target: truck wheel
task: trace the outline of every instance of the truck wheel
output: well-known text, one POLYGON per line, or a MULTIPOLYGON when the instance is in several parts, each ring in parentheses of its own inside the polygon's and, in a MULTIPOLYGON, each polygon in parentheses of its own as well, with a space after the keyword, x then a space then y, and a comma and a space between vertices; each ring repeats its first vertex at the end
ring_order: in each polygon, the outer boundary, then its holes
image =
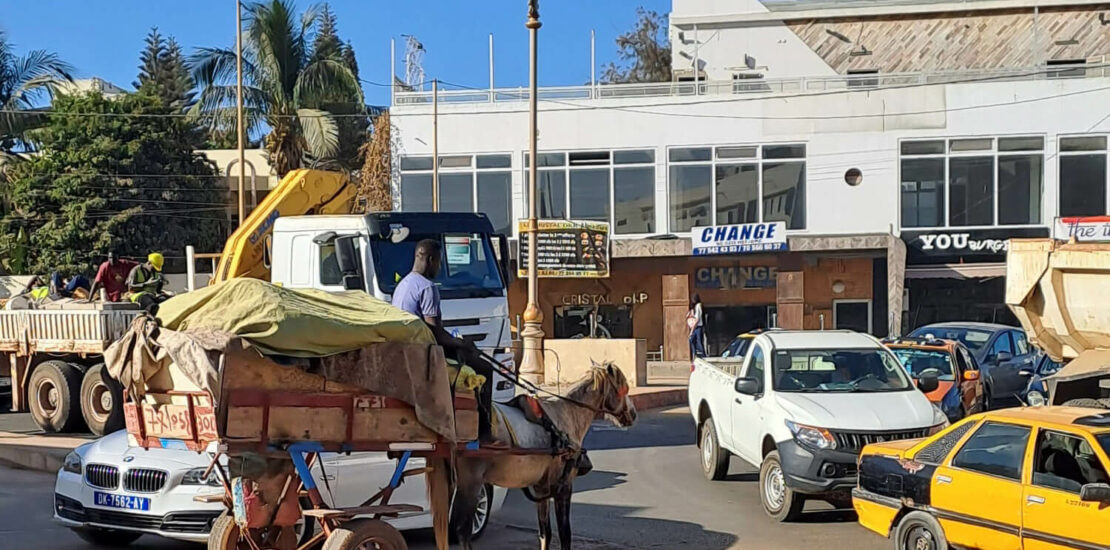
POLYGON ((84 375, 80 391, 80 404, 83 417, 88 427, 93 434, 99 436, 117 431, 125 427, 122 403, 122 385, 108 375, 104 364, 97 364, 90 368, 84 375))
POLYGON ((905 515, 895 528, 892 538, 895 550, 947 550, 948 546, 944 532, 939 523, 930 515, 921 511, 912 511, 905 515))
POLYGON ((63 361, 53 360, 41 363, 34 370, 29 380, 28 386, 29 406, 32 417, 38 426, 47 432, 71 432, 79 430, 83 421, 80 409, 79 400, 81 381, 81 372, 75 367, 63 361))
POLYGON ((332 531, 324 543, 322 550, 360 550, 365 548, 379 550, 407 550, 407 545, 401 533, 390 525, 381 520, 365 519, 356 519, 345 523, 339 528, 332 531))
POLYGON ((1105 402, 1107 400, 1103 400, 1091 398, 1078 398, 1069 400, 1063 403, 1063 406, 1082 407, 1086 408, 1105 409, 1109 408, 1105 402))
POLYGON ((115 530, 99 529, 73 529, 74 533, 83 540, 95 546, 108 547, 122 547, 127 546, 142 536, 142 533, 115 530))
POLYGON ((761 501, 766 512, 774 519, 779 522, 794 521, 799 518, 804 507, 804 496, 797 493, 787 486, 778 451, 772 451, 763 460, 760 470, 759 480, 761 501))
POLYGON ((724 449, 720 447, 714 421, 711 416, 703 422, 699 442, 702 470, 706 478, 713 481, 718 481, 723 479, 727 476, 730 458, 730 453, 724 449))

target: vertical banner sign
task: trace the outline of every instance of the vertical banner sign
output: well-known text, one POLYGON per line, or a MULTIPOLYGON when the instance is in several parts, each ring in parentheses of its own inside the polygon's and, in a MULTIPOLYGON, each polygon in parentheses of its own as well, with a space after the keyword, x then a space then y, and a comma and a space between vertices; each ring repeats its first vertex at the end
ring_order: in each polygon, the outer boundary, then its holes
MULTIPOLYGON (((539 220, 537 236, 537 276, 545 278, 609 278, 609 226, 607 222, 549 220, 539 220)), ((519 266, 518 272, 520 277, 526 277, 529 254, 526 220, 519 220, 518 224, 519 266)))
POLYGON ((691 231, 692 247, 693 255, 738 254, 780 251, 787 250, 787 243, 785 222, 769 222, 763 223, 694 227, 691 231))

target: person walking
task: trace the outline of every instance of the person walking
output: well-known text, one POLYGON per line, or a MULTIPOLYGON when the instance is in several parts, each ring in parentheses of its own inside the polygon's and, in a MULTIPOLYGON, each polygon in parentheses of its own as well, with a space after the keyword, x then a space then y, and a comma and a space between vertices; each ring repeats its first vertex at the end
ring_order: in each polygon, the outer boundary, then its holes
POLYGON ((698 357, 705 357, 704 340, 704 315, 701 300, 699 294, 694 294, 690 309, 687 315, 686 321, 689 329, 689 338, 691 358, 698 357))

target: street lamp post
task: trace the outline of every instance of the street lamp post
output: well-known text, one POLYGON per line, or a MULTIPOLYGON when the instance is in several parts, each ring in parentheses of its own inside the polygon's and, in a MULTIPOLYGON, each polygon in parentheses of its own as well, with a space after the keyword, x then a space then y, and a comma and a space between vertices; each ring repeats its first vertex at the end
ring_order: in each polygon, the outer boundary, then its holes
POLYGON ((239 172, 237 192, 238 198, 238 226, 242 225, 245 218, 245 174, 244 141, 243 96, 242 42, 241 1, 236 0, 236 75, 237 79, 236 88, 236 112, 237 146, 239 172))
POLYGON ((529 0, 527 21, 525 25, 530 34, 529 148, 529 191, 527 231, 528 245, 528 302, 523 314, 524 326, 521 332, 523 343, 523 349, 520 373, 525 380, 538 384, 544 382, 544 370, 543 333, 542 326, 543 316, 537 302, 538 271, 537 266, 537 131, 537 66, 538 30, 541 26, 538 10, 538 0, 529 0))

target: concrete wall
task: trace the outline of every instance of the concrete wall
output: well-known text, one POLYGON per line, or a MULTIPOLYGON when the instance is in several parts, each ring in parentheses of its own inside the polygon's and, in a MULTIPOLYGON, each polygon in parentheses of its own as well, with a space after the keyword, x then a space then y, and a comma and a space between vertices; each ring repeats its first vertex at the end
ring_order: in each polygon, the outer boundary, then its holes
POLYGON ((625 375, 631 388, 647 384, 646 342, 641 339, 545 339, 545 384, 550 385, 558 384, 565 385, 571 384, 583 378, 591 367, 591 360, 599 364, 608 361, 613 362, 625 375))

